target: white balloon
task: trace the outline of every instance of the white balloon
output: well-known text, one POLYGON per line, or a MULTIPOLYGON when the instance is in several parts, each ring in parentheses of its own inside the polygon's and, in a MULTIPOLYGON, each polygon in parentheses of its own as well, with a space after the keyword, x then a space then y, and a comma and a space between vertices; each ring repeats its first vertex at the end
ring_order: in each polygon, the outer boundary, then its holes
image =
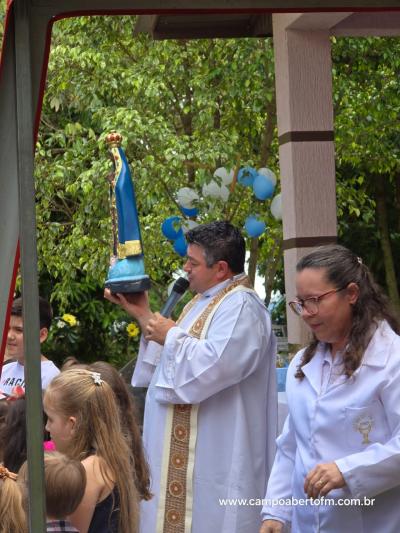
POLYGON ((202 190, 204 196, 218 197, 219 195, 220 186, 214 181, 209 182, 211 183, 205 184, 203 185, 202 190))
POLYGON ((184 234, 188 232, 190 230, 194 228, 199 225, 198 223, 194 221, 189 219, 185 219, 182 223, 182 229, 184 234))
POLYGON ((218 177, 220 178, 223 185, 228 185, 232 183, 233 178, 234 174, 234 170, 233 169, 228 172, 228 170, 224 167, 219 167, 214 173, 213 177, 218 177))
POLYGON ((273 216, 276 220, 281 220, 282 218, 282 204, 281 193, 278 193, 273 199, 271 203, 271 212, 273 216))
POLYGON ((189 209, 195 207, 193 203, 199 200, 199 196, 196 191, 188 187, 184 187, 180 189, 179 189, 177 193, 177 202, 178 202, 180 206, 189 209))
POLYGON ((264 175, 265 176, 269 179, 270 179, 274 186, 276 185, 277 181, 277 179, 275 173, 271 170, 268 168, 264 167, 257 170, 258 174, 264 175))
POLYGON ((220 198, 224 201, 226 202, 228 200, 230 192, 229 189, 225 185, 221 185, 220 190, 220 198))
POLYGON ((227 200, 229 196, 229 189, 224 185, 220 185, 214 181, 209 182, 211 183, 205 184, 203 186, 202 191, 204 196, 208 196, 216 198, 220 198, 224 201, 228 201, 227 200))

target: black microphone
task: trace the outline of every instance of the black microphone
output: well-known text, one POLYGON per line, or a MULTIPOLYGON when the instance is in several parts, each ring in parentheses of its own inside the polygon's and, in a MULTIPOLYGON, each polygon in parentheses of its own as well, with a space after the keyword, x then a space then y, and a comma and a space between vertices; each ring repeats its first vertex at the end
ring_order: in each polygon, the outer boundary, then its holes
POLYGON ((173 310, 189 286, 189 281, 185 278, 181 277, 176 280, 173 286, 172 290, 169 296, 160 313, 160 314, 168 319, 171 315, 173 310))

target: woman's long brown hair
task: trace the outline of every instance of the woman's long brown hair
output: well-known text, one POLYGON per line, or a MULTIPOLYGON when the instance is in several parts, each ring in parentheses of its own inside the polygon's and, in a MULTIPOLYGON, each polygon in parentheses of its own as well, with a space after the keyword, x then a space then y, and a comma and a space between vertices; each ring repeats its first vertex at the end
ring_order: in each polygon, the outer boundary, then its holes
MULTIPOLYGON (((363 264, 361 259, 348 249, 340 245, 327 245, 318 248, 304 257, 298 263, 296 269, 298 273, 307 268, 322 270, 327 281, 337 288, 343 287, 353 283, 357 284, 359 291, 359 296, 352 310, 352 323, 347 346, 343 355, 344 371, 349 378, 360 365, 365 350, 371 338, 371 335, 381 321, 386 320, 394 331, 399 334, 400 330, 399 322, 391 308, 387 297, 375 282, 372 275, 367 266, 363 264)), ((312 341, 305 350, 295 376, 299 380, 305 376, 301 368, 310 361, 315 353, 319 342, 315 335, 312 341)))

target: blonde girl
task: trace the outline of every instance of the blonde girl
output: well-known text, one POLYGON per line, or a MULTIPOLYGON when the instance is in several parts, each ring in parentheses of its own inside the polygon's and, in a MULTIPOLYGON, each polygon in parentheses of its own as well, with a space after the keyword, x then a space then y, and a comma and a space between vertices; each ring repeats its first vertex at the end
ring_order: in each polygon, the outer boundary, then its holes
POLYGON ((23 505, 23 495, 17 483, 17 475, 9 471, 0 463, 0 533, 27 533, 26 515, 23 505))
POLYGON ((128 444, 121 430, 117 405, 112 390, 99 373, 79 368, 64 371, 53 379, 46 391, 44 398, 44 408, 48 418, 46 427, 58 451, 81 461, 86 471, 87 483, 83 499, 77 509, 69 518, 70 522, 82 533, 138 533, 138 506, 139 496, 134 484, 134 464, 128 444))

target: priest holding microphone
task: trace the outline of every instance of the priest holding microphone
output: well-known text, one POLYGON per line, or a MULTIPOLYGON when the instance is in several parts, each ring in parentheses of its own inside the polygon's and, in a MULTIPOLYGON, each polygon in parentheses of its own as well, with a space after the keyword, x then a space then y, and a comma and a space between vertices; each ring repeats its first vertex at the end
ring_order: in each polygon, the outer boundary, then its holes
POLYGON ((257 533, 260 525, 260 505, 265 489, 275 450, 277 407, 275 368, 276 345, 268 312, 244 273, 245 242, 238 229, 227 222, 220 221, 198 226, 187 233, 188 253, 184 269, 188 276, 190 288, 196 295, 184 309, 177 322, 151 311, 146 292, 120 293, 106 289, 105 297, 123 308, 138 321, 142 331, 141 345, 132 380, 132 386, 148 387, 145 410, 144 439, 151 471, 153 499, 141 504, 141 533, 257 533))

